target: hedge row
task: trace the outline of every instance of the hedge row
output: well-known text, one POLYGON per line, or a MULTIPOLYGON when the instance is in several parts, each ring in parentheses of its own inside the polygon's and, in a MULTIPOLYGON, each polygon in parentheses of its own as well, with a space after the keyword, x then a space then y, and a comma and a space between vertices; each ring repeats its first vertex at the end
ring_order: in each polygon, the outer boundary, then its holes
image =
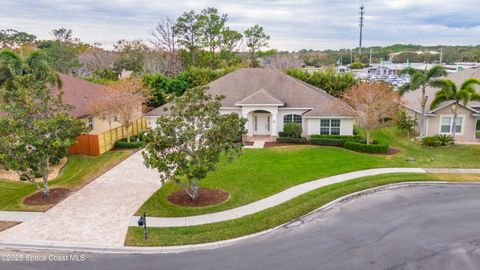
POLYGON ((284 137, 277 137, 276 140, 277 142, 282 143, 307 143, 307 139, 302 137, 298 138, 284 137))
POLYGON ((116 141, 114 146, 117 148, 129 149, 134 148, 142 148, 146 145, 145 144, 144 142, 139 140, 138 137, 134 136, 131 136, 130 139, 130 144, 127 140, 127 138, 121 139, 117 141, 116 141))
POLYGON ((342 147, 344 145, 347 140, 343 139, 335 139, 317 138, 311 138, 309 142, 315 145, 321 145, 334 146, 338 146, 342 147))
POLYGON ((364 138, 360 135, 327 135, 315 134, 310 136, 312 137, 310 138, 321 139, 333 139, 350 140, 361 140, 364 138))
POLYGON ((364 144, 359 142, 349 141, 344 144, 344 148, 347 149, 354 151, 368 153, 385 153, 389 150, 389 145, 387 144, 364 144))

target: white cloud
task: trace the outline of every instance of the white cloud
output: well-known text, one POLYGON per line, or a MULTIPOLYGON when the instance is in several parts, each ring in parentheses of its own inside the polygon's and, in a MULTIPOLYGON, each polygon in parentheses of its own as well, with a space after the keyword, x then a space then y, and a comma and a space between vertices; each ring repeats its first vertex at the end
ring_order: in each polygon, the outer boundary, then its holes
MULTIPOLYGON (((132 39, 147 39, 149 30, 153 28, 158 20, 165 16, 174 18, 191 9, 199 10, 205 7, 214 6, 221 11, 229 14, 229 25, 241 31, 254 24, 259 23, 271 37, 271 47, 290 50, 305 48, 321 49, 355 47, 358 42, 358 10, 361 0, 339 0, 335 1, 311 0, 244 0, 202 1, 190 0, 184 1, 162 0, 102 0, 42 0, 17 0, 3 3, 0 12, 0 24, 2 28, 13 28, 33 33, 42 38, 47 38, 51 29, 63 26, 74 30, 75 35, 87 42, 100 42, 111 46, 115 41, 123 38, 132 39)), ((480 28, 480 18, 478 14, 478 0, 365 0, 366 12, 364 45, 384 45, 396 43, 443 44, 479 44, 480 28)))

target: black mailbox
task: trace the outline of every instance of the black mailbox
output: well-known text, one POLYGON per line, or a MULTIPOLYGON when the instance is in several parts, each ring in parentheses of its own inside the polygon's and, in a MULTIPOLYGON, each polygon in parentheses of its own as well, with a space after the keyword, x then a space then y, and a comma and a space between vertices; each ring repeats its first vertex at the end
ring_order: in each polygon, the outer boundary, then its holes
POLYGON ((140 226, 140 227, 144 226, 145 222, 145 217, 143 216, 141 216, 138 221, 138 226, 140 226))

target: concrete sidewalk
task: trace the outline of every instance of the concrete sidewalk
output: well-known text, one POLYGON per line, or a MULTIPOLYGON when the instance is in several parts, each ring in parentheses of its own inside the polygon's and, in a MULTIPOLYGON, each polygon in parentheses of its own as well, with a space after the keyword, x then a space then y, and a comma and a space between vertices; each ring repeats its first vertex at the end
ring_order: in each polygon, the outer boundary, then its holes
POLYGON ((0 219, 16 216, 20 219, 25 219, 23 223, 8 229, 0 233, 0 242, 33 243, 69 243, 73 245, 85 244, 92 245, 98 245, 123 246, 129 223, 130 218, 137 210, 161 185, 157 171, 148 169, 143 164, 143 159, 141 152, 137 152, 109 171, 84 187, 48 211, 35 217, 26 213, 0 212, 0 219))
MULTIPOLYGON (((301 195, 322 187, 333 184, 351 180, 361 177, 392 173, 440 173, 463 174, 480 174, 480 169, 461 169, 439 168, 382 168, 378 169, 371 169, 342 174, 319 179, 298 185, 266 198, 240 207, 215 213, 195 216, 183 217, 171 217, 166 218, 158 217, 148 217, 148 226, 153 227, 175 227, 192 226, 212 223, 231 220, 256 213, 283 203, 301 195)), ((130 226, 135 226, 139 217, 135 216, 130 219, 130 226)))
MULTIPOLYGON (((178 227, 199 225, 212 223, 230 220, 253 214, 278 205, 311 191, 325 186, 358 178, 368 176, 391 173, 426 173, 427 171, 421 168, 383 168, 379 169, 372 169, 359 171, 337 175, 329 177, 323 178, 308 182, 292 187, 274 195, 240 207, 210 214, 186 217, 173 217, 169 218, 153 217, 147 217, 147 223, 149 227, 178 227)), ((133 216, 130 221, 130 226, 137 226, 138 216, 133 216)))
POLYGON ((34 212, 14 211, 0 211, 0 221, 9 221, 20 222, 24 222, 37 217, 44 214, 44 212, 34 212))

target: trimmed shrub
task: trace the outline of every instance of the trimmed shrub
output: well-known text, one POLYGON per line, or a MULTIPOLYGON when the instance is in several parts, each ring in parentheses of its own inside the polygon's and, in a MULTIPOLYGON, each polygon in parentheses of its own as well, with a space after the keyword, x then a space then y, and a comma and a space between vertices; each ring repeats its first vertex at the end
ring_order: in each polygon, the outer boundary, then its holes
POLYGON ((440 145, 440 142, 439 142, 437 137, 435 136, 426 136, 428 137, 423 137, 421 141, 422 145, 433 147, 436 147, 440 145))
POLYGON ((117 148, 129 149, 138 148, 143 148, 145 144, 144 142, 140 140, 137 136, 131 136, 130 139, 130 144, 127 140, 127 138, 121 139, 116 141, 114 145, 117 148))
POLYGON ((355 126, 353 128, 353 134, 356 135, 361 135, 361 129, 359 127, 355 126))
POLYGON ((302 128, 301 124, 297 123, 286 123, 284 126, 284 128, 283 133, 287 135, 286 137, 296 138, 300 138, 302 133, 302 128))
POLYGON ((276 140, 279 143, 298 143, 302 144, 307 142, 306 138, 300 137, 300 138, 282 137, 277 137, 276 140))
POLYGON ((311 138, 310 141, 311 144, 318 145, 336 146, 340 146, 343 147, 343 146, 347 140, 343 139, 337 139, 319 138, 311 138))
POLYGON ((387 144, 365 144, 358 142, 350 141, 346 141, 344 145, 344 148, 354 151, 358 152, 369 153, 385 153, 389 150, 389 145, 387 144))
POLYGON ((439 144, 443 146, 445 146, 449 145, 454 144, 455 141, 453 137, 447 134, 440 134, 433 137, 436 137, 439 144))
POLYGON ((285 132, 281 131, 278 133, 279 137, 288 137, 288 134, 285 132))
POLYGON ((362 136, 358 135, 325 135, 315 134, 310 136, 312 137, 310 138, 323 139, 335 139, 352 140, 361 140, 362 138, 362 136))
POLYGON ((358 135, 349 135, 351 136, 343 135, 312 135, 310 141, 313 144, 317 145, 338 146, 344 146, 345 142, 350 141, 365 143, 365 139, 358 135))

